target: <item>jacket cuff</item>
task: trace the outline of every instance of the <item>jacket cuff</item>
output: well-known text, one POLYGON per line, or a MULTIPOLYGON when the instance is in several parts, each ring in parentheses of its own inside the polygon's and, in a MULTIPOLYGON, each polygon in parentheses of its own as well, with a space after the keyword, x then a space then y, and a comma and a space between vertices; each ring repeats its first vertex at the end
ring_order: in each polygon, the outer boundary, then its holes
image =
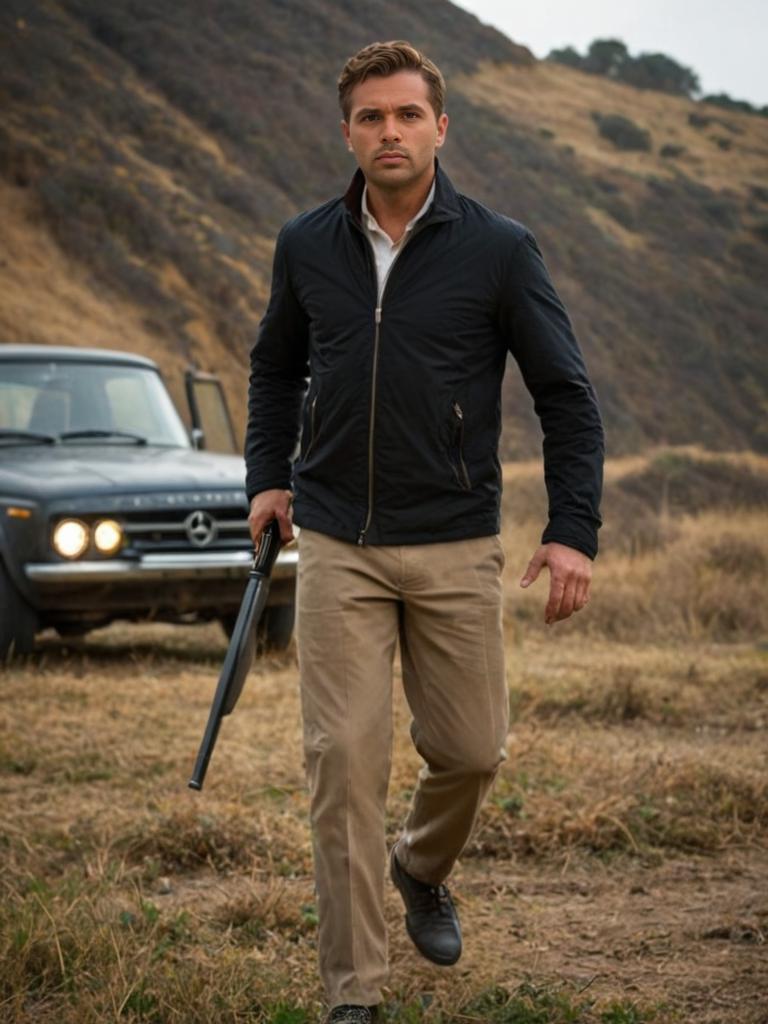
POLYGON ((249 506, 252 500, 256 495, 265 491, 274 489, 285 490, 291 490, 290 480, 286 483, 284 479, 272 478, 267 478, 260 480, 248 480, 246 483, 246 494, 249 506))
POLYGON ((556 542, 577 549, 593 560, 596 556, 598 551, 597 528, 591 521, 570 517, 552 517, 542 535, 541 543, 556 542))

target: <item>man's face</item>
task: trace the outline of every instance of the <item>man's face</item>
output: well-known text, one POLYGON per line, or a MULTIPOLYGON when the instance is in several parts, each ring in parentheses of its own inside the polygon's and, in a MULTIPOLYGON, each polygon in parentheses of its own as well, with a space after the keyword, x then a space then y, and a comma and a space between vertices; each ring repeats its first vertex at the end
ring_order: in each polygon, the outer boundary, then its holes
POLYGON ((351 94, 351 108, 348 121, 342 121, 343 134, 368 183, 384 189, 401 189, 431 180, 436 149, 443 145, 448 122, 447 114, 437 118, 429 99, 429 86, 419 72, 403 70, 387 77, 373 76, 355 86, 351 94))

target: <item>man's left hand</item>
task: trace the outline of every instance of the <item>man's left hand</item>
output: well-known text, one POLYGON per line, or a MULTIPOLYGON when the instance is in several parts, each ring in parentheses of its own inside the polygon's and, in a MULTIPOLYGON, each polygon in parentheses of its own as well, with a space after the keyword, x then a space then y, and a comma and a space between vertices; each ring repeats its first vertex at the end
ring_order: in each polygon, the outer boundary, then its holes
POLYGON ((566 618, 586 605, 589 600, 589 592, 592 570, 592 564, 589 557, 577 549, 555 542, 550 542, 540 546, 532 557, 524 574, 520 581, 520 586, 524 588, 536 580, 543 566, 547 565, 550 572, 550 590, 544 616, 547 625, 566 618))

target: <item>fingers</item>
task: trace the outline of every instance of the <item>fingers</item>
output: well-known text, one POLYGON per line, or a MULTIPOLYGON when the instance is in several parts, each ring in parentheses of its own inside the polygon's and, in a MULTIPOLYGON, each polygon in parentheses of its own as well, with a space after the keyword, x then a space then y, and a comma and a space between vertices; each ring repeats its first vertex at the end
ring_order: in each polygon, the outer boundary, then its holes
POLYGON ((575 611, 579 611, 588 603, 592 569, 590 559, 578 550, 556 543, 549 543, 543 562, 548 565, 550 572, 550 592, 544 614, 545 622, 548 626, 569 617, 575 611))
POLYGON ((283 544, 287 544, 293 539, 292 512, 292 499, 289 500, 284 509, 282 508, 276 510, 275 517, 277 519, 280 530, 281 540, 283 544))
POLYGON ((545 546, 541 546, 534 554, 529 562, 524 574, 520 581, 520 586, 524 588, 528 586, 537 579, 540 572, 547 559, 547 554, 545 546))
POLYGON ((254 516, 252 513, 248 518, 249 528, 253 545, 257 549, 260 542, 261 536, 268 520, 264 515, 254 516))
POLYGON ((576 592, 576 597, 573 610, 576 611, 581 610, 589 601, 589 597, 590 579, 583 579, 578 581, 576 592))
MULTIPOLYGON (((268 521, 268 514, 259 508, 254 508, 253 502, 248 517, 248 523, 252 541, 255 547, 257 547, 262 533, 268 521)), ((254 503, 258 500, 254 497, 254 503)))
POLYGON ((550 596, 545 613, 545 622, 549 624, 569 617, 576 608, 577 582, 570 578, 564 585, 551 587, 550 596))
POLYGON ((560 621, 568 617, 574 612, 582 610, 589 601, 589 581, 576 580, 568 583, 564 586, 561 600, 549 622, 560 621))
POLYGON ((277 519, 280 530, 281 540, 283 544, 289 543, 293 538, 292 511, 291 513, 292 495, 290 491, 278 489, 274 489, 256 494, 252 500, 248 518, 249 529, 254 547, 258 548, 263 531, 272 519, 277 519))
POLYGON ((565 583, 553 574, 551 575, 549 597, 544 614, 545 622, 548 626, 558 619, 561 606, 566 589, 565 583))

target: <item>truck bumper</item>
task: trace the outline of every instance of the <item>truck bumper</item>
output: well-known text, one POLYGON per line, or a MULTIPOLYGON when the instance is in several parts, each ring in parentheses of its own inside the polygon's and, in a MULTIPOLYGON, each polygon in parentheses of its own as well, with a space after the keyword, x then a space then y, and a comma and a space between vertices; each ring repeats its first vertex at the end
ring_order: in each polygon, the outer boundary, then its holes
MULTIPOLYGON (((188 555, 161 554, 147 555, 135 561, 124 559, 89 560, 69 563, 30 563, 25 566, 25 572, 29 580, 41 591, 63 584, 119 582, 141 582, 167 580, 226 579, 241 579, 246 576, 253 560, 251 552, 226 552, 188 555)), ((274 581, 295 577, 298 553, 294 547, 279 553, 271 577, 274 581)))
MULTIPOLYGON (((236 611, 241 601, 247 576, 253 560, 252 553, 246 551, 185 555, 153 554, 134 561, 126 559, 91 560, 68 563, 28 563, 25 569, 33 604, 40 614, 42 622, 108 620, 121 617, 173 620, 180 615, 198 614, 206 620, 236 611)), ((291 604, 294 599, 298 551, 293 547, 280 552, 271 576, 268 603, 272 605, 291 604)))

